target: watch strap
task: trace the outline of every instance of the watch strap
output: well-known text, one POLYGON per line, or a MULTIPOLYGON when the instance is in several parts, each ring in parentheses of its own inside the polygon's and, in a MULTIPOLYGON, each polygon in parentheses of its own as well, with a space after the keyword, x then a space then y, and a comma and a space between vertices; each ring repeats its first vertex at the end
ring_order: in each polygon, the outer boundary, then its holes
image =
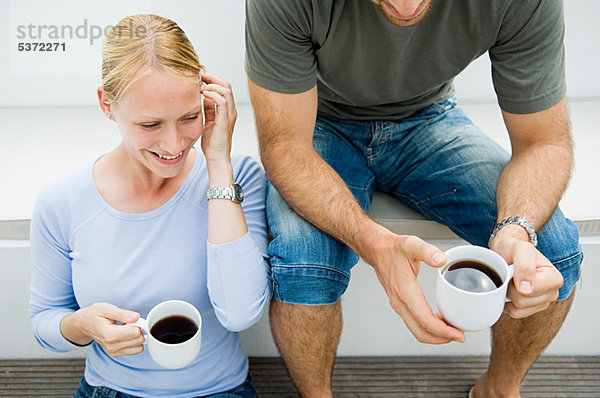
POLYGON ((208 199, 212 199, 216 198, 221 199, 232 199, 233 197, 233 189, 232 185, 227 187, 215 187, 208 189, 206 194, 207 198, 208 199))
POLYGON ((243 199, 243 192, 241 188, 238 184, 234 184, 226 187, 215 187, 207 189, 206 196, 207 200, 214 199, 227 199, 232 201, 236 203, 241 203, 243 199))
POLYGON ((494 239, 498 231, 503 227, 509 224, 514 224, 519 225, 525 229, 529 236, 529 240, 536 248, 538 242, 537 235, 533 226, 530 221, 523 217, 519 216, 512 216, 507 218, 496 224, 491 233, 490 238, 488 242, 488 247, 492 248, 491 247, 494 239))

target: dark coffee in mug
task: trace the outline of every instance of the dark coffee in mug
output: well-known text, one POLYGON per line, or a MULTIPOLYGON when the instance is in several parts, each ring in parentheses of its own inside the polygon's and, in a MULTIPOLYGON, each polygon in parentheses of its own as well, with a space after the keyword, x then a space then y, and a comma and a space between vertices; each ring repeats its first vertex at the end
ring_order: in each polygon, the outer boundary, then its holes
POLYGON ((195 322, 184 316, 176 315, 163 318, 155 323, 150 330, 150 334, 159 341, 168 344, 175 344, 182 343, 192 338, 196 334, 198 327, 195 322))
POLYGON ((460 289, 472 292, 485 292, 494 290, 500 287, 504 283, 502 279, 494 269, 483 263, 475 260, 460 260, 449 266, 443 274, 444 278, 452 285, 460 289))

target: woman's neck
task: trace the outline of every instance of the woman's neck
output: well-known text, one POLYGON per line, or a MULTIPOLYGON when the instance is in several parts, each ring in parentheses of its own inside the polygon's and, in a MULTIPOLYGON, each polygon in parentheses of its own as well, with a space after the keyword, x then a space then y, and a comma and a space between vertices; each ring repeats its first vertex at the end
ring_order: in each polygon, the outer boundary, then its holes
POLYGON ((94 180, 98 190, 104 199, 109 205, 117 210, 128 213, 143 213, 156 209, 169 200, 178 190, 186 179, 194 164, 197 154, 195 150, 191 150, 186 159, 182 173, 170 178, 164 178, 156 174, 136 159, 122 143, 117 148, 99 159, 94 166, 93 172, 94 180))

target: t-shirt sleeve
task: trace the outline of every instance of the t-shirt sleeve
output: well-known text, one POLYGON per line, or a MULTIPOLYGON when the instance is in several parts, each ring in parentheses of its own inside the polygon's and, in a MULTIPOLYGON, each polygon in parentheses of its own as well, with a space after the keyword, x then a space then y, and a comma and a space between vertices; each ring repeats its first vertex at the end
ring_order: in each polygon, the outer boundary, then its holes
POLYGON ((564 17, 562 0, 525 0, 514 1, 508 9, 495 44, 489 51, 492 67, 492 78, 500 107, 507 112, 522 114, 538 112, 556 104, 566 94, 564 36, 564 17))
POLYGON ((305 1, 269 0, 246 0, 246 8, 245 43, 246 47, 245 68, 248 77, 255 83, 269 90, 284 93, 299 93, 307 91, 316 85, 317 77, 317 63, 311 38, 312 20, 310 13, 311 7, 305 6, 305 1))
POLYGON ((30 317, 32 330, 35 338, 42 347, 55 351, 63 352, 81 348, 63 337, 60 331, 60 323, 63 317, 79 309, 74 293, 72 283, 71 260, 67 234, 61 227, 61 219, 65 219, 65 215, 60 213, 57 198, 60 193, 48 188, 39 196, 35 206, 31 221, 30 239, 31 251, 30 317))
POLYGON ((271 298, 271 284, 269 280, 268 254, 267 250, 268 234, 265 210, 266 180, 264 173, 257 162, 249 157, 236 156, 232 157, 235 173, 235 179, 242 187, 244 191, 243 210, 249 232, 243 236, 231 242, 220 244, 207 243, 207 273, 209 295, 218 320, 229 330, 237 332, 248 328, 260 319, 271 298))

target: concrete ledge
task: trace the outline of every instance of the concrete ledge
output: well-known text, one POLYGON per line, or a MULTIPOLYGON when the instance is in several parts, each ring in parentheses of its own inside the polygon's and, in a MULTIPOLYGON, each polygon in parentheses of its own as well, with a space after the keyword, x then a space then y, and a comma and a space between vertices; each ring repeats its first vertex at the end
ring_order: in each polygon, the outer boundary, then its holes
MULTIPOLYGON (((377 221, 392 231, 399 234, 410 234, 418 236, 424 239, 461 239, 456 235, 449 228, 434 221, 428 219, 420 213, 406 206, 392 196, 378 191, 374 195, 372 204, 369 214, 377 221)), ((30 220, 0 220, 0 240, 28 240, 30 220)), ((600 236, 600 219, 595 220, 577 220, 573 222, 579 227, 581 236, 600 236)))
POLYGON ((29 240, 30 220, 0 220, 0 240, 29 240))
MULTIPOLYGON (((441 346, 421 344, 416 341, 397 314, 393 311, 373 269, 362 261, 352 268, 352 280, 342 300, 344 316, 344 326, 338 351, 339 356, 391 356, 424 355, 458 356, 463 355, 487 355, 489 351, 489 331, 468 333, 466 344, 453 343, 441 346)), ((28 312, 30 270, 29 265, 29 241, 0 241, 0 318, 7 320, 0 329, 0 359, 39 359, 80 358, 85 357, 86 349, 74 351, 67 354, 57 354, 43 349, 36 343, 30 330, 28 312)), ((600 328, 597 305, 597 286, 600 281, 600 267, 595 266, 600 259, 600 237, 584 237, 580 240, 585 255, 582 282, 578 284, 574 303, 566 321, 556 338, 544 353, 548 355, 600 355, 600 345, 597 340, 597 332, 600 328)), ((270 332, 268 313, 256 325, 241 333, 242 342, 249 356, 279 356, 270 332)), ((436 312, 434 289, 435 269, 422 265, 418 280, 430 305, 436 312)), ((463 242, 458 240, 429 240, 444 251, 463 242)))

